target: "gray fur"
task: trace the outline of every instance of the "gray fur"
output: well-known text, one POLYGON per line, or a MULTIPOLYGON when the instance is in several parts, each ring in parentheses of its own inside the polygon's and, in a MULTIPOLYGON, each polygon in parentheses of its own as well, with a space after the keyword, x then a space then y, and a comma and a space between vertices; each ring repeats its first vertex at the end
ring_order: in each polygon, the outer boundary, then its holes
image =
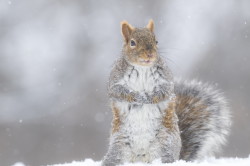
MULTIPOLYGON (((127 63, 125 59, 121 58, 117 62, 112 71, 109 83, 109 94, 112 102, 120 101, 124 100, 118 95, 123 94, 136 93, 136 103, 131 103, 127 113, 122 114, 123 119, 122 123, 126 123, 126 118, 132 109, 136 110, 141 108, 143 104, 148 104, 152 103, 152 95, 162 96, 163 94, 169 96, 188 96, 199 99, 192 105, 187 105, 185 110, 178 110, 178 103, 181 101, 176 101, 176 111, 177 115, 175 121, 176 123, 174 132, 170 132, 163 126, 159 124, 159 128, 154 131, 155 136, 154 140, 151 140, 153 149, 147 155, 152 155, 151 160, 144 160, 143 156, 139 157, 141 154, 133 154, 132 149, 133 143, 130 138, 132 133, 125 128, 121 128, 121 130, 111 136, 110 145, 108 152, 103 162, 103 166, 120 164, 126 162, 132 162, 139 161, 150 162, 154 159, 161 158, 162 162, 166 162, 168 163, 180 159, 191 161, 214 155, 217 151, 218 153, 222 145, 225 144, 226 137, 229 132, 230 122, 230 113, 225 100, 223 96, 220 92, 210 85, 195 81, 190 81, 174 80, 174 90, 171 89, 172 77, 171 73, 160 58, 152 68, 158 69, 151 75, 158 73, 162 79, 166 79, 168 83, 155 87, 151 96, 129 90, 129 88, 117 84, 126 74, 129 71, 136 70, 133 66, 127 63), (206 109, 197 111, 209 112, 209 117, 206 119, 197 117, 193 122, 185 121, 186 117, 194 118, 192 113, 189 116, 189 110, 192 106, 195 107, 199 103, 206 105, 206 109), (180 142, 182 142, 182 147, 180 153, 180 142), (135 155, 139 155, 136 158, 135 155)), ((140 74, 135 71, 136 75, 140 74)), ((162 111, 162 116, 165 116, 162 111)), ((157 119, 153 119, 152 120, 157 121, 157 119)), ((163 111, 160 107, 159 110, 163 111)))
POLYGON ((155 86, 151 96, 150 94, 146 92, 144 93, 140 93, 132 91, 127 87, 125 86, 121 86, 121 85, 117 83, 124 77, 127 72, 128 76, 129 77, 130 77, 132 72, 136 72, 136 74, 137 78, 139 74, 138 72, 133 65, 129 64, 126 59, 122 55, 116 62, 111 73, 108 86, 108 93, 110 98, 116 100, 122 101, 125 99, 121 96, 127 95, 131 95, 135 96, 136 102, 135 100, 136 103, 151 104, 152 102, 153 97, 158 96, 163 101, 165 96, 172 98, 174 93, 173 94, 174 87, 172 74, 167 66, 162 59, 160 57, 152 68, 152 73, 151 72, 152 77, 156 76, 156 75, 167 81, 163 84, 155 86))
POLYGON ((114 114, 113 129, 110 138, 110 143, 108 151, 102 163, 102 166, 113 166, 129 162, 137 162, 137 161, 149 163, 156 159, 160 159, 164 163, 169 163, 180 159, 191 161, 204 158, 208 156, 212 156, 221 149, 221 145, 225 144, 227 135, 228 135, 231 121, 230 114, 226 101, 222 94, 217 90, 213 86, 196 81, 190 81, 174 80, 170 70, 162 58, 158 55, 157 51, 156 40, 153 32, 146 28, 139 29, 130 27, 125 21, 122 25, 122 31, 126 41, 123 47, 122 56, 116 61, 111 73, 108 86, 108 93, 114 114), (138 44, 130 48, 129 42, 132 38, 138 44), (146 66, 145 61, 151 64, 146 66))
POLYGON ((162 159, 163 162, 172 162, 179 159, 181 145, 181 141, 177 116, 174 114, 172 121, 173 125, 173 129, 169 129, 164 126, 162 122, 164 116, 166 116, 168 104, 174 97, 174 87, 172 74, 160 57, 153 66, 146 69, 149 72, 147 76, 154 80, 153 87, 147 87, 142 91, 133 91, 126 83, 119 81, 122 80, 139 79, 144 73, 138 68, 129 64, 126 60, 121 57, 116 63, 111 73, 109 85, 108 89, 111 102, 119 108, 120 112, 121 126, 118 132, 111 134, 109 150, 104 159, 103 166, 108 166, 114 164, 120 164, 126 162, 135 162, 140 161, 149 163, 156 159, 162 159), (124 100, 123 96, 131 93, 136 94, 136 101, 132 103, 124 100), (161 101, 156 104, 152 104, 152 98, 157 95, 161 101), (138 141, 145 142, 138 146, 138 141), (152 91, 148 90, 147 88, 152 89, 152 91), (146 114, 145 111, 149 111, 146 114))
POLYGON ((189 97, 197 100, 189 103, 184 110, 178 110, 178 105, 181 101, 177 101, 177 107, 176 112, 178 116, 179 120, 179 126, 180 128, 183 147, 181 151, 181 159, 189 161, 200 159, 207 157, 212 156, 221 150, 221 146, 226 143, 226 137, 229 133, 229 131, 231 124, 231 117, 230 112, 225 99, 222 93, 213 86, 208 84, 203 83, 195 80, 191 81, 184 81, 179 79, 175 81, 175 92, 176 96, 189 97), (201 104, 207 108, 197 110, 190 113, 191 109, 196 107, 201 104), (197 111, 202 112, 201 116, 194 116, 197 111), (192 121, 187 120, 190 118, 192 121))

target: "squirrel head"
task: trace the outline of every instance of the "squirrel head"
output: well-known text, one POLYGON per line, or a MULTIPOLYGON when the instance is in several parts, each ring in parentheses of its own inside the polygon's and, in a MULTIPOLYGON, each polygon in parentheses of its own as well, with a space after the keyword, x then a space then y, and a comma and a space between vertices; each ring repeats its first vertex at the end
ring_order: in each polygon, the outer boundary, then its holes
POLYGON ((145 28, 135 28, 126 21, 121 22, 121 30, 124 40, 123 51, 123 55, 128 62, 133 65, 147 66, 151 66, 156 62, 158 58, 157 47, 157 41, 154 34, 154 24, 153 20, 150 20, 148 24, 145 28))

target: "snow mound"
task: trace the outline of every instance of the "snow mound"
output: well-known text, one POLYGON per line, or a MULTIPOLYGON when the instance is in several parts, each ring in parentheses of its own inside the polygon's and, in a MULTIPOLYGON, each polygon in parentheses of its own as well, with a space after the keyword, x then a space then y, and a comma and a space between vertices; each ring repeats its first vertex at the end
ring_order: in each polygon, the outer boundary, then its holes
POLYGON ((14 166, 26 166, 22 163, 19 162, 13 165, 14 166))
MULTIPOLYGON (((244 166, 250 166, 250 156, 247 158, 225 158, 217 159, 211 158, 198 162, 199 161, 191 162, 187 162, 182 160, 174 162, 174 163, 167 164, 169 166, 233 166, 237 165, 244 166)), ((77 162, 75 161, 71 163, 51 165, 47 165, 50 166, 101 166, 101 161, 94 161, 91 159, 86 159, 85 161, 81 161, 77 162)), ((152 164, 139 163, 131 164, 125 164, 122 166, 166 166, 166 164, 163 164, 159 161, 155 160, 152 164)))

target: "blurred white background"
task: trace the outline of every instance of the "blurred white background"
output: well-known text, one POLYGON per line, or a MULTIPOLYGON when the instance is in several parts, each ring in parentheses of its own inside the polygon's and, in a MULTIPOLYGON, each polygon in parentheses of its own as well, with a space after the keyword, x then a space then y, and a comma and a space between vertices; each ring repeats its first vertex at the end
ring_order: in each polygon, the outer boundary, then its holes
POLYGON ((187 1, 175 0, 144 1, 140 0, 123 1, 109 0, 102 1, 76 0, 0 0, 0 162, 1 166, 10 165, 18 161, 32 166, 69 162, 90 157, 96 160, 100 160, 107 150, 111 118, 111 114, 106 93, 106 86, 111 66, 120 53, 122 45, 122 38, 120 34, 120 22, 126 20, 133 25, 141 27, 145 26, 152 17, 155 22, 155 32, 159 42, 159 51, 169 64, 175 76, 190 79, 195 78, 216 84, 225 92, 233 113, 233 127, 228 143, 220 157, 247 157, 250 153, 250 124, 249 120, 250 94, 250 0, 191 0, 187 1))

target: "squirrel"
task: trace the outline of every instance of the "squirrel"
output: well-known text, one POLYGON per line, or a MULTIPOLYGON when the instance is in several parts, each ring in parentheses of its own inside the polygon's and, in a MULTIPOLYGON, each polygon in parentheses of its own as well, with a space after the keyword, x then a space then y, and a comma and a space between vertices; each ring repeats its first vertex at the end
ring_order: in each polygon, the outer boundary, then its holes
POLYGON ((170 163, 179 160, 191 161, 200 159, 211 156, 220 151, 221 146, 225 144, 231 123, 231 116, 229 107, 223 94, 213 86, 195 80, 189 81, 174 78, 169 68, 164 60, 158 53, 157 41, 154 32, 154 23, 151 19, 145 28, 135 28, 126 21, 121 22, 121 30, 124 41, 122 54, 115 63, 110 75, 108 86, 108 93, 113 116, 112 127, 108 151, 102 162, 102 166, 113 166, 125 163, 141 162, 150 163, 155 159, 159 159, 164 163, 170 163))

